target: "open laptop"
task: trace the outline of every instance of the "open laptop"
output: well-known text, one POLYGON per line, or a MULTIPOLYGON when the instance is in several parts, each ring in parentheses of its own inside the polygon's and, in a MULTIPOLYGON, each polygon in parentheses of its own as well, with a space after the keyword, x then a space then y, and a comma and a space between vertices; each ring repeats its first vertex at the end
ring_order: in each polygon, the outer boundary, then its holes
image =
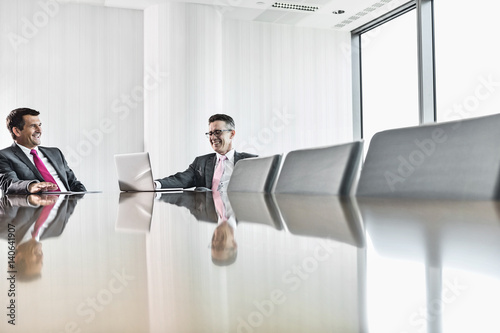
POLYGON ((120 154, 114 155, 118 178, 120 191, 149 192, 161 192, 182 191, 182 188, 175 188, 155 189, 150 160, 148 152, 139 152, 141 153, 120 154))

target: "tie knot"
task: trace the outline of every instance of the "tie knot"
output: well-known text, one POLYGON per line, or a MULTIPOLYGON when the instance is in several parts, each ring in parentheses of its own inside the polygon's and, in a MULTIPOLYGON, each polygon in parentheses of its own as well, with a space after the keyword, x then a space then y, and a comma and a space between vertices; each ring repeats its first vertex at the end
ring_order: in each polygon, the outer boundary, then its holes
POLYGON ((34 149, 33 148, 30 152, 30 154, 35 155, 37 155, 37 151, 34 149))
POLYGON ((219 159, 221 161, 223 161, 227 159, 228 158, 224 155, 221 155, 219 159))

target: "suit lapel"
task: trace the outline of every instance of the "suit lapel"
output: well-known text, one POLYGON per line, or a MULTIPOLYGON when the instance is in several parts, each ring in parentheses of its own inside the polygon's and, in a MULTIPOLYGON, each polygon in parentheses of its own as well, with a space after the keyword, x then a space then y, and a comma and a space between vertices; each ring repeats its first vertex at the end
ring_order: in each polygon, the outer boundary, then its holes
POLYGON ((205 183, 207 184, 207 188, 211 188, 212 187, 212 183, 215 166, 216 160, 216 154, 214 154, 207 159, 205 177, 205 183))
POLYGON ((16 234, 15 232, 16 240, 16 244, 20 244, 25 236, 36 222, 41 213, 43 207, 33 208, 35 207, 20 207, 20 208, 14 222, 16 225, 16 234), (21 214, 21 212, 26 212, 29 214, 21 214), (29 216, 29 218, 26 217, 29 216))
POLYGON ((242 157, 241 154, 235 151, 234 156, 234 162, 235 166, 236 164, 241 158, 242 157))
POLYGON ((38 180, 43 182, 44 181, 42 176, 36 167, 29 159, 19 146, 15 143, 11 146, 13 152, 34 174, 38 179, 38 180))
POLYGON ((62 164, 62 163, 52 151, 43 147, 39 147, 38 149, 42 151, 42 152, 52 165, 59 176, 60 180, 61 180, 68 191, 70 190, 65 173, 64 174, 60 168, 62 164))

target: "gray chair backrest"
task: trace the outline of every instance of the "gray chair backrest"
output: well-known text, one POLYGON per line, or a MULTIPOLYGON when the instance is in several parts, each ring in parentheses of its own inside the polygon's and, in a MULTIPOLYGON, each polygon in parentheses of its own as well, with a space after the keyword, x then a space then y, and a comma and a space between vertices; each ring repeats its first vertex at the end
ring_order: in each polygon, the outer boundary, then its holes
POLYGON ((280 164, 281 160, 281 154, 271 155, 273 156, 250 158, 239 160, 236 164, 230 179, 228 186, 228 192, 260 192, 269 193, 273 187, 280 164))
POLYGON ((363 141, 356 141, 350 143, 320 148, 298 150, 290 152, 286 157, 275 188, 274 193, 280 193, 316 194, 337 195, 350 195, 353 182, 358 174, 362 153, 363 141))
POLYGON ((361 173, 356 196, 397 197, 449 199, 486 200, 499 199, 500 145, 500 114, 491 116, 391 130, 378 133, 373 137, 361 173))

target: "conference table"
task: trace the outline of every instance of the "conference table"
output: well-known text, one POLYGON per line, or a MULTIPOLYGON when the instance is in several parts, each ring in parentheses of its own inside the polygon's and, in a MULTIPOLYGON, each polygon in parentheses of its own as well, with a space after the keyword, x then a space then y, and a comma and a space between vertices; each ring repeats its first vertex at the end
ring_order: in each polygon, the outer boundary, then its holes
POLYGON ((0 332, 134 332, 370 332, 391 333, 436 332, 441 333, 500 332, 500 228, 500 203, 489 201, 459 201, 344 197, 289 194, 227 193, 223 196, 227 217, 220 219, 212 192, 177 191, 168 193, 93 193, 74 195, 5 196, 1 198, 0 225, 0 298, 3 311, 0 332), (19 275, 17 264, 12 266, 13 248, 27 242, 38 244, 33 251, 43 263, 36 274, 27 277, 19 275), (233 260, 221 261, 216 258, 213 239, 220 226, 230 224, 233 260), (50 215, 42 229, 32 236, 38 221, 48 210, 50 215))

